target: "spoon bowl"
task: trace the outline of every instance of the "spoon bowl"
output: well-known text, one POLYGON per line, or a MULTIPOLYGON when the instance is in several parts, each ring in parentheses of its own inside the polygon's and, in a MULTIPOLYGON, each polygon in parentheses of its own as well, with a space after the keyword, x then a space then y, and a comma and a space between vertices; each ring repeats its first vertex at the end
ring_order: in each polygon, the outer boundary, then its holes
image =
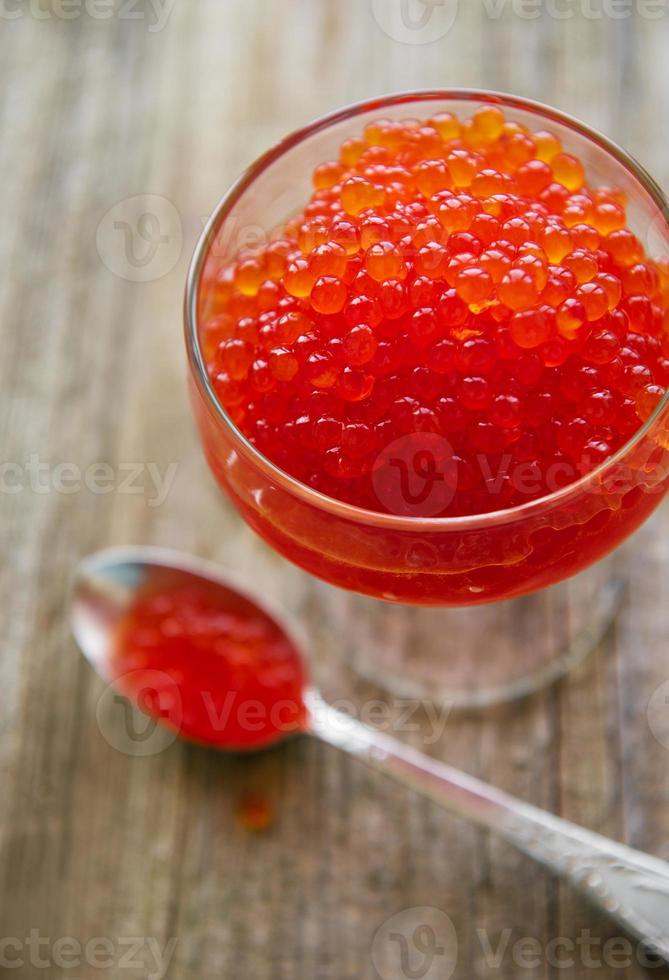
POLYGON ((138 708, 187 739, 225 751, 261 750, 307 729, 308 672, 304 639, 297 623, 291 621, 286 612, 254 597, 245 585, 211 563, 166 549, 143 547, 112 548, 84 558, 76 570, 70 594, 70 625, 80 649, 106 684, 113 684, 138 708), (269 651, 263 669, 268 670, 267 660, 276 661, 285 678, 282 684, 272 673, 266 687, 253 687, 253 675, 261 672, 261 665, 256 646, 240 655, 240 644, 224 646, 222 654, 215 649, 216 633, 205 635, 199 649, 180 643, 181 637, 164 636, 164 650, 154 644, 148 653, 139 649, 137 656, 122 649, 122 640, 140 600, 173 596, 192 596, 206 590, 207 611, 221 611, 213 625, 222 631, 241 622, 257 626, 263 650, 269 651), (170 704, 156 704, 152 711, 148 695, 170 704), (265 711, 265 725, 257 712, 265 711), (229 671, 226 659, 235 660, 229 671), (271 724, 273 709, 277 719, 271 724))

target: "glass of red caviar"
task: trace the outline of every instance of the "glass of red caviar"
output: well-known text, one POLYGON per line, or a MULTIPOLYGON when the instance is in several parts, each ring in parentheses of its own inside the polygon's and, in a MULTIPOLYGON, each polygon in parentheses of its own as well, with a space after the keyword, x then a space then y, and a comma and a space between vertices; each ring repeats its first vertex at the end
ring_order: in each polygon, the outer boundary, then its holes
MULTIPOLYGON (((499 700, 534 689, 575 659, 558 644, 545 643, 547 614, 574 600, 566 586, 534 601, 524 650, 499 656, 500 625, 515 618, 513 604, 476 613, 415 607, 466 607, 525 597, 591 568, 647 520, 669 487, 669 341, 669 203, 657 185, 629 155, 605 137, 558 111, 524 99, 489 92, 456 90, 407 93, 352 106, 294 133, 254 163, 220 202, 199 241, 188 277, 185 312, 192 402, 204 449, 215 477, 248 523, 277 551, 319 578, 357 594, 404 604, 403 610, 370 608, 367 601, 323 591, 323 608, 362 671, 396 691, 425 691, 467 705, 499 700), (420 636, 419 652, 397 663, 388 634, 400 624, 420 636), (507 200, 508 173, 534 203, 518 214, 507 200), (393 167, 394 139, 418 147, 410 168, 393 167), (574 407, 569 419, 550 416, 551 391, 574 407), (381 208, 379 186, 389 187, 405 208, 381 208), (422 187, 420 208, 403 228, 414 186, 422 187), (488 467, 484 474, 471 472, 475 449, 488 467), (364 635, 368 657, 360 649, 360 621, 375 624, 364 635), (543 390, 531 387, 537 369, 550 379, 543 390), (587 460, 567 451, 584 438, 587 460), (448 154, 434 151, 435 131, 447 143, 448 154), (314 319, 326 338, 326 349, 313 338, 314 319), (497 465, 510 449, 512 473, 497 465), (347 412, 343 422, 332 408, 333 399, 347 412), (458 429, 463 404, 469 427, 458 429), (389 357, 394 389, 388 396, 389 357)), ((577 593, 590 612, 608 577, 600 568, 579 581, 577 593)))

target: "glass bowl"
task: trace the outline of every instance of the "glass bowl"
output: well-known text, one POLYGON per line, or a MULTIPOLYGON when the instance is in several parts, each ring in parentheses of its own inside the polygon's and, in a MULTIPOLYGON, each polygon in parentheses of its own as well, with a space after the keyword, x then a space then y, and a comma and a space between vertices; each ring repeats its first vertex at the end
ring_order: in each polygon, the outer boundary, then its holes
MULTIPOLYGON (((567 150, 583 160, 590 185, 615 185, 628 197, 628 223, 654 259, 669 258, 669 203, 657 185, 629 155, 605 137, 560 112, 534 102, 488 91, 416 91, 354 105, 317 121, 286 139, 255 162, 218 204, 196 248, 188 278, 185 317, 192 403, 206 457, 218 482, 251 527, 282 555, 326 582, 378 599, 420 606, 469 606, 519 597, 554 584, 589 567, 614 549, 650 516, 669 486, 669 394, 665 396, 651 417, 621 449, 590 474, 522 506, 469 517, 441 518, 412 514, 405 484, 386 486, 384 493, 399 504, 388 513, 364 510, 320 494, 284 472, 254 448, 222 408, 207 375, 200 328, 208 313, 204 283, 211 283, 222 263, 232 258, 241 246, 266 242, 288 217, 298 211, 310 194, 314 166, 337 155, 340 144, 377 118, 425 118, 446 110, 462 116, 490 103, 502 106, 509 120, 556 133, 567 150)), ((418 453, 433 452, 429 441, 395 448, 408 467, 418 453)), ((531 670, 523 660, 522 677, 531 670)))

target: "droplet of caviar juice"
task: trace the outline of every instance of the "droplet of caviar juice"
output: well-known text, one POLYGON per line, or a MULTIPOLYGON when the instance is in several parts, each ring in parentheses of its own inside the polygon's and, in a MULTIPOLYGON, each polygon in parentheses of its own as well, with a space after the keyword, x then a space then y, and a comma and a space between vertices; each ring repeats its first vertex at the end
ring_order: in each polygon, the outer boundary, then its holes
POLYGON ((653 261, 627 225, 624 194, 614 188, 589 186, 582 162, 550 131, 531 131, 507 118, 497 106, 484 106, 464 121, 444 112, 428 120, 376 121, 342 145, 339 159, 321 162, 312 175, 314 189, 302 212, 267 246, 242 252, 209 281, 203 342, 214 390, 233 420, 265 456, 314 489, 367 509, 386 509, 374 491, 374 466, 391 442, 409 432, 435 432, 448 440, 461 475, 443 516, 482 512, 522 504, 553 489, 544 478, 556 462, 575 481, 618 449, 655 409, 669 381, 669 267, 653 261), (509 475, 501 495, 484 475, 497 472, 504 455, 509 475), (533 487, 512 478, 516 467, 530 467, 540 476, 533 487))

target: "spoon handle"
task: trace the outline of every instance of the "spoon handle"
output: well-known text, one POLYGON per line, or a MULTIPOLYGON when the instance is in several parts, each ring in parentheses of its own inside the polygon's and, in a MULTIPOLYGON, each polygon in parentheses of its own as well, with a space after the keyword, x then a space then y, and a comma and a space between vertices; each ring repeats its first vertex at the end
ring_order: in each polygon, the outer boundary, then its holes
POLYGON ((456 814, 498 834, 520 850, 570 882, 630 933, 648 944, 652 951, 669 959, 669 863, 610 840, 523 802, 451 767, 437 761, 385 734, 362 724, 325 704, 317 693, 309 692, 310 733, 352 755, 369 766, 384 773, 456 814))

